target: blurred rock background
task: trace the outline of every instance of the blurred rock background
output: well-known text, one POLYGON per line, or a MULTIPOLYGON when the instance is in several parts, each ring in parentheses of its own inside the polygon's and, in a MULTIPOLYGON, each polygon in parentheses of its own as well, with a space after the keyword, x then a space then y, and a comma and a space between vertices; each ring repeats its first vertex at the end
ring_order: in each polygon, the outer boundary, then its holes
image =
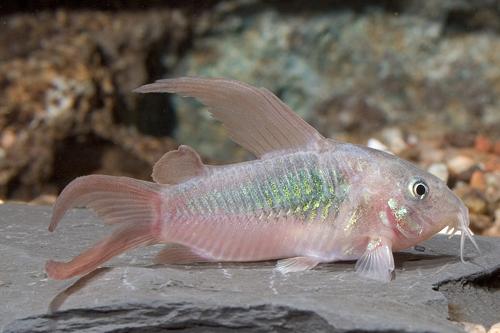
POLYGON ((470 208, 474 232, 500 236, 500 41, 500 4, 499 0, 387 1, 172 1, 89 1, 82 3, 46 0, 0 3, 0 199, 51 203, 65 184, 81 174, 102 173, 149 179, 152 165, 165 152, 181 144, 192 145, 209 163, 225 163, 250 159, 250 155, 228 140, 223 128, 209 117, 195 101, 165 95, 135 95, 130 91, 139 85, 164 77, 191 75, 233 78, 269 88, 326 136, 386 149, 413 161, 443 178, 464 200, 470 208))

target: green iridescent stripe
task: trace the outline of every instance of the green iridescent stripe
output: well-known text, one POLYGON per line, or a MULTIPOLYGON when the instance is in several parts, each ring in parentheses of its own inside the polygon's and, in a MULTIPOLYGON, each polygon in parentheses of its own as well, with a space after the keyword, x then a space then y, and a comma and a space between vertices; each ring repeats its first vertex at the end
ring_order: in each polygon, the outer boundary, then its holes
POLYGON ((321 221, 332 220, 338 212, 338 208, 347 195, 348 187, 344 178, 339 176, 333 169, 324 171, 315 166, 310 167, 304 165, 300 167, 286 167, 282 175, 265 177, 255 182, 245 181, 233 187, 221 190, 215 190, 188 201, 187 205, 191 212, 202 214, 222 213, 229 214, 254 214, 260 216, 293 216, 306 221, 320 220, 321 221))
MULTIPOLYGON (((321 170, 316 168, 310 169, 300 169, 295 172, 290 172, 281 177, 270 178, 264 179, 258 186, 260 185, 266 201, 273 211, 278 212, 285 215, 290 214, 305 220, 314 220, 317 218, 324 220, 329 217, 331 209, 341 203, 339 199, 343 200, 344 196, 342 191, 336 192, 334 187, 321 170)), ((342 184, 338 179, 334 179, 337 184, 342 184)))

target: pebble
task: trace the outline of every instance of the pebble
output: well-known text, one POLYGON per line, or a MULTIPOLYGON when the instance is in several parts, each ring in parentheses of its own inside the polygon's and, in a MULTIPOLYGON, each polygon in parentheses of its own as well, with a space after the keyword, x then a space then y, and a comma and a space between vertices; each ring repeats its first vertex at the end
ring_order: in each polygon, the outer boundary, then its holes
POLYGON ((496 225, 496 224, 491 227, 483 232, 482 235, 487 236, 494 237, 498 237, 500 234, 500 225, 496 225))
POLYGON ((500 172, 490 172, 492 173, 487 173, 485 176, 485 180, 488 187, 493 187, 499 190, 500 190, 500 172))
MULTIPOLYGON (((483 235, 487 236, 498 237, 500 234, 500 208, 497 208, 495 211, 495 219, 493 225, 484 231, 483 235)), ((499 325, 499 332, 497 333, 500 333, 500 323, 498 323, 499 325)))
POLYGON ((414 134, 410 133, 407 138, 407 144, 410 145, 415 146, 419 144, 419 137, 414 134))
POLYGON ((498 156, 490 155, 490 156, 484 163, 484 167, 485 171, 500 171, 500 159, 498 156))
POLYGON ((493 227, 493 222, 492 222, 490 217, 486 215, 480 214, 471 213, 470 215, 471 227, 475 232, 481 232, 490 228, 493 227))
POLYGON ((402 152, 406 149, 407 149, 407 144, 404 139, 403 133, 402 133, 401 129, 397 128, 388 128, 383 130, 381 134, 385 142, 387 142, 388 146, 389 146, 390 150, 396 154, 400 154, 402 152))
POLYGON ((449 145, 456 147, 464 148, 473 146, 474 144, 475 139, 475 135, 465 133, 461 132, 451 132, 446 134, 446 141, 447 139, 449 145))
POLYGON ((487 333, 486 328, 482 325, 473 323, 463 322, 462 323, 463 327, 464 325, 464 330, 468 333, 487 333))
POLYGON ((486 182, 485 177, 483 172, 479 170, 477 170, 473 172, 470 180, 470 186, 475 189, 480 190, 485 190, 486 188, 486 182))
POLYGON ((16 135, 14 131, 12 129, 8 128, 4 130, 0 139, 0 145, 5 149, 7 149, 14 145, 14 144, 16 141, 16 135))
POLYGON ((485 196, 490 203, 499 202, 500 204, 500 171, 495 172, 487 173, 485 175, 486 186, 486 190, 484 192, 485 196))
POLYGON ((50 205, 54 204, 57 198, 57 196, 52 194, 43 194, 33 199, 35 200, 30 201, 30 204, 43 205, 50 205))
POLYGON ((445 160, 445 153, 443 150, 434 148, 430 148, 424 147, 421 151, 421 160, 424 164, 432 162, 433 163, 439 163, 445 160))
POLYGON ((500 322, 497 323, 491 326, 488 332, 489 333, 500 333, 500 322))
POLYGON ((392 155, 392 153, 389 148, 383 143, 377 139, 373 138, 370 138, 367 143, 367 146, 371 148, 386 152, 391 153, 392 155))
POLYGON ((447 165, 451 173, 455 175, 459 175, 469 170, 475 165, 475 161, 472 159, 466 156, 462 155, 458 155, 451 159, 447 162, 447 165))
POLYGON ((500 140, 498 141, 496 141, 494 146, 493 151, 495 154, 500 156, 500 140))
POLYGON ((479 193, 474 191, 469 191, 463 198, 463 200, 465 204, 469 209, 471 213, 480 214, 485 214, 487 211, 487 205, 486 201, 479 193))
POLYGON ((449 175, 448 170, 448 169, 445 164, 441 163, 434 163, 428 168, 428 172, 432 174, 440 179, 446 183, 448 180, 449 175))
POLYGON ((492 144, 491 140, 484 136, 480 135, 478 135, 475 140, 474 148, 479 151, 482 152, 487 152, 491 151, 493 147, 493 142, 492 144))

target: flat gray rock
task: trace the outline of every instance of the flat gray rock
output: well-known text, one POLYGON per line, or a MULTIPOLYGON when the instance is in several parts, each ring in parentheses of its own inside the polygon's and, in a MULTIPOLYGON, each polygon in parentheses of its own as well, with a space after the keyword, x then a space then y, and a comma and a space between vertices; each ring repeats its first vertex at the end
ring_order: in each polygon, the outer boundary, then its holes
POLYGON ((469 243, 466 247, 467 263, 462 265, 458 257, 459 239, 438 236, 422 244, 422 248, 396 254, 396 279, 387 284, 360 278, 354 273, 353 262, 322 265, 314 270, 284 276, 274 271, 272 262, 244 264, 205 264, 185 266, 154 266, 150 260, 160 247, 156 246, 132 251, 114 259, 102 269, 83 278, 64 281, 48 280, 43 269, 46 259, 68 260, 110 231, 88 210, 74 210, 69 213, 56 232, 51 235, 47 230, 51 212, 51 207, 5 204, 0 206, 0 331, 10 332, 160 332, 175 330, 190 332, 221 331, 262 332, 278 331, 303 332, 397 331, 402 332, 463 332, 462 325, 455 321, 475 322, 488 326, 500 321, 500 239, 477 237, 483 255, 477 256, 469 243))

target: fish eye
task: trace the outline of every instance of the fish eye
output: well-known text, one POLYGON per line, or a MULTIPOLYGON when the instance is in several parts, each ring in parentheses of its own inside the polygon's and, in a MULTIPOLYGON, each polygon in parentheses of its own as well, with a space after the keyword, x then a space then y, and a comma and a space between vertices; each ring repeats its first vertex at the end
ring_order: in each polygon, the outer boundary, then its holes
POLYGON ((413 181, 410 187, 411 194, 416 198, 421 199, 423 199, 428 195, 429 191, 428 185, 422 180, 418 179, 414 181, 413 181))

